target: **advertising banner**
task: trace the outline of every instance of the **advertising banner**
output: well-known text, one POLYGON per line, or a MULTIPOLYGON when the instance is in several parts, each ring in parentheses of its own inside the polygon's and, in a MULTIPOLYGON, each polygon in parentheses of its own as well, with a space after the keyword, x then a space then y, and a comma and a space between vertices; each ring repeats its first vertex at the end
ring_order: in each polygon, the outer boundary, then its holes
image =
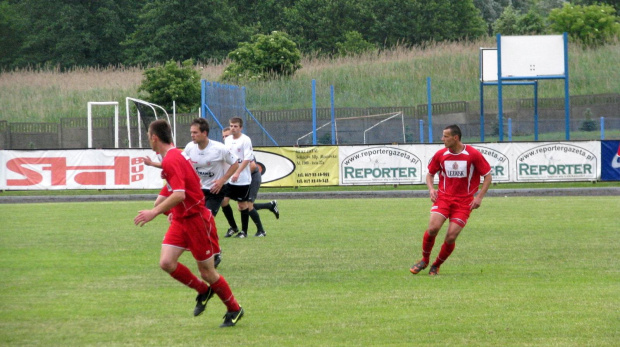
POLYGON ((267 147, 254 149, 256 159, 260 166, 264 169, 262 178, 263 186, 270 187, 317 186, 330 185, 338 185, 339 181, 338 174, 338 146, 321 146, 319 147, 267 147))
POLYGON ((341 159, 340 164, 340 185, 347 185, 399 184, 418 184, 423 183, 424 179, 423 174, 426 163, 424 160, 425 154, 422 147, 418 146, 419 153, 414 153, 414 145, 408 145, 400 146, 394 145, 388 145, 384 146, 352 146, 340 147, 339 155, 341 159))
POLYGON ((38 190, 83 189, 126 189, 161 188, 160 170, 144 165, 143 156, 154 154, 152 150, 72 150, 28 151, 5 151, 0 151, 0 189, 11 190, 21 190, 34 189, 38 190))
POLYGON ((516 181, 520 182, 527 181, 573 181, 596 180, 600 175, 600 167, 599 162, 601 149, 600 142, 594 141, 589 142, 561 143, 512 143, 514 150, 514 156, 516 163, 516 181))
POLYGON ((620 141, 601 141, 601 180, 620 180, 620 141))
POLYGON ((509 158, 507 154, 510 150, 510 144, 506 143, 487 143, 483 144, 477 144, 471 145, 480 152, 481 152, 490 165, 493 182, 510 182, 513 175, 511 175, 511 167, 509 158))

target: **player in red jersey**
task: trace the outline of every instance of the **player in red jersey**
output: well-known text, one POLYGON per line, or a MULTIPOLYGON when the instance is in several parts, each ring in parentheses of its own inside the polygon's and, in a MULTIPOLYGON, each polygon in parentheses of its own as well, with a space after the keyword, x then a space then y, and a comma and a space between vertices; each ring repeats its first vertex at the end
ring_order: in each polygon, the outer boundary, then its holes
POLYGON ((429 190, 430 198, 433 203, 428 228, 424 233, 422 247, 422 259, 409 270, 415 275, 428 266, 432 249, 437 235, 446 220, 450 220, 444 242, 436 259, 429 271, 429 275, 437 275, 441 265, 450 255, 454 249, 456 239, 466 224, 472 210, 479 208, 484 197, 492 181, 490 165, 481 153, 474 148, 461 142, 461 129, 456 125, 451 125, 444 128, 442 139, 446 147, 435 153, 428 166, 429 171, 426 177, 426 183, 429 190), (438 190, 434 189, 434 175, 439 173, 438 190), (485 177, 481 188, 478 193, 481 176, 485 177))
POLYGON ((226 280, 214 268, 214 255, 221 253, 215 224, 212 213, 205 207, 203 194, 199 177, 187 157, 172 144, 172 134, 170 126, 165 120, 156 120, 150 124, 148 132, 149 141, 153 150, 162 156, 162 177, 166 180, 167 192, 161 192, 165 199, 161 199, 153 209, 139 211, 133 222, 140 227, 152 220, 159 214, 170 212, 172 220, 163 240, 160 258, 160 267, 175 279, 198 292, 193 316, 198 316, 205 310, 208 300, 216 293, 228 309, 221 327, 234 326, 244 313, 234 296, 226 280), (189 250, 195 259, 203 281, 198 278, 185 266, 177 261, 185 250, 189 250))

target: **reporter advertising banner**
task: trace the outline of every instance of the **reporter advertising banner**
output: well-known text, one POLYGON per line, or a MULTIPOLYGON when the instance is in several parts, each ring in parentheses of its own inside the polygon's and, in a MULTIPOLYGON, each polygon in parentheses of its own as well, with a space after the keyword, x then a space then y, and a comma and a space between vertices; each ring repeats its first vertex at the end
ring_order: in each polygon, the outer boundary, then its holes
POLYGON ((509 149, 509 145, 504 143, 490 143, 486 144, 473 144, 472 146, 482 154, 491 166, 491 173, 493 182, 510 182, 511 178, 511 169, 509 157, 504 153, 508 153, 509 149))
POLYGON ((387 184, 418 184, 423 183, 424 150, 422 146, 415 147, 411 145, 399 146, 392 145, 388 146, 352 146, 340 147, 340 185, 364 185, 387 184), (413 153, 414 148, 418 148, 420 153, 413 153))
POLYGON ((254 148, 256 158, 259 163, 264 169, 263 176, 263 186, 273 187, 312 186, 339 185, 338 170, 338 146, 317 146, 315 147, 274 147, 254 148))
POLYGON ((514 156, 516 163, 516 181, 573 181, 596 180, 600 175, 600 171, 599 158, 601 150, 600 142, 596 141, 585 142, 565 143, 561 142, 557 143, 511 143, 514 150, 514 156))
POLYGON ((601 141, 601 180, 620 180, 620 141, 601 141))
POLYGON ((144 165, 143 157, 154 154, 152 150, 61 150, 39 151, 14 151, 2 150, 0 154, 0 189, 11 190, 25 190, 29 189, 44 190, 77 189, 124 189, 161 188, 162 184, 160 170, 144 165))

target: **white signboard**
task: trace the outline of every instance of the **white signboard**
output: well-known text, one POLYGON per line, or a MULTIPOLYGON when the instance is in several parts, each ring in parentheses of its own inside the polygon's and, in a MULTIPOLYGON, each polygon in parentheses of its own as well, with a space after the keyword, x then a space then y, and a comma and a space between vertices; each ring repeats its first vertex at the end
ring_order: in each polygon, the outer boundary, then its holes
POLYGON ((560 76, 565 75, 564 42, 564 35, 540 35, 538 36, 500 36, 501 50, 501 68, 502 78, 507 77, 524 77, 529 78, 543 76, 560 76))
POLYGON ((340 147, 339 155, 341 159, 340 162, 340 185, 396 184, 414 184, 423 182, 423 162, 421 158, 424 153, 413 153, 414 146, 375 146, 371 147, 365 146, 340 147))

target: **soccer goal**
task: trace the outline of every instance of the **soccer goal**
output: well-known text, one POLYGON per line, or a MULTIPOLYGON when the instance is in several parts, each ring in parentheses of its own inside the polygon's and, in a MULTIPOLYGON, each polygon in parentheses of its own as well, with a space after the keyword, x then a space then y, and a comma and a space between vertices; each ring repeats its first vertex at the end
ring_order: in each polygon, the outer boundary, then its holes
POLYGON ((115 144, 115 148, 119 148, 119 102, 87 102, 87 122, 88 144, 88 148, 93 148, 93 135, 92 112, 92 106, 114 106, 114 113, 115 117, 114 120, 115 134, 115 138, 114 142, 115 144))
POLYGON ((164 117, 171 124, 174 144, 176 144, 176 118, 175 105, 173 102, 173 115, 172 122, 169 115, 167 112, 162 106, 142 100, 130 97, 126 97, 127 130, 128 143, 128 147, 132 148, 131 122, 132 118, 130 103, 131 101, 135 106, 136 112, 134 116, 137 120, 137 144, 138 148, 143 148, 142 143, 142 135, 147 133, 149 125, 153 121, 164 117))
POLYGON ((335 122, 336 144, 359 144, 401 142, 406 143, 406 138, 404 114, 400 112, 389 113, 363 116, 344 118, 336 118, 335 122))

